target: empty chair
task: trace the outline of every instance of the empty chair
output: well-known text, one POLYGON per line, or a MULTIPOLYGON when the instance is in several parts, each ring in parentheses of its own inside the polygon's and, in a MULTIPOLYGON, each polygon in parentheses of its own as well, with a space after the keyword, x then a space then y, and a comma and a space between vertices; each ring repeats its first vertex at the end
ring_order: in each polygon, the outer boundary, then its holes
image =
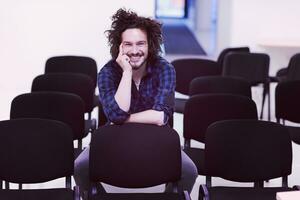
POLYGON ((217 59, 217 62, 219 66, 220 70, 220 75, 222 72, 222 68, 223 68, 225 56, 230 53, 248 53, 250 52, 250 48, 245 46, 241 46, 243 47, 229 47, 222 50, 219 55, 217 59))
POLYGON ((89 132, 85 132, 84 123, 84 103, 82 99, 77 95, 69 93, 55 92, 36 92, 30 93, 22 94, 14 98, 11 104, 10 117, 11 119, 24 118, 40 118, 56 120, 63 122, 70 126, 73 132, 73 140, 78 140, 78 151, 76 151, 76 155, 81 151, 82 147, 82 140, 89 132))
MULTIPOLYGON (((199 58, 193 58, 177 59, 173 61, 172 60, 172 64, 175 68, 176 72, 176 91, 180 93, 185 95, 189 95, 189 86, 191 81, 196 77, 209 76, 221 75, 224 61, 224 57, 231 52, 248 52, 250 51, 248 47, 230 47, 232 48, 227 48, 223 50, 218 57, 217 61, 199 58)), ((175 98, 175 112, 183 113, 185 104, 187 99, 179 98, 175 98)))
POLYGON ((263 84, 262 107, 260 117, 262 120, 263 114, 263 110, 265 101, 265 97, 268 96, 268 119, 270 122, 270 102, 269 79, 269 62, 270 58, 267 54, 259 53, 231 53, 227 54, 224 61, 223 72, 222 71, 223 76, 229 76, 240 77, 246 79, 252 86, 256 86, 258 84, 263 84))
POLYGON ((71 177, 73 173, 74 163, 72 131, 69 126, 61 122, 52 120, 38 119, 15 119, 13 120, 0 121, 0 178, 5 181, 19 184, 19 190, 0 189, 0 199, 14 200, 42 200, 79 200, 79 195, 78 186, 72 191, 71 181, 71 177), (22 190, 22 184, 30 184, 41 183, 65 177, 65 188, 37 189, 26 189, 22 190))
MULTIPOLYGON (((275 96, 275 110, 277 122, 282 122, 284 125, 286 120, 294 123, 300 123, 300 109, 299 105, 300 99, 300 80, 296 80, 292 81, 285 81, 279 82, 277 86, 276 85, 275 96)), ((295 143, 300 144, 300 128, 294 125, 292 126, 287 126, 289 129, 291 136, 292 139, 295 143)))
POLYGON ((210 179, 209 175, 206 171, 204 160, 204 149, 196 148, 191 146, 191 139, 206 144, 206 130, 209 125, 217 121, 228 119, 257 119, 257 112, 255 102, 249 98, 244 96, 228 94, 204 94, 202 95, 194 95, 187 101, 185 110, 184 114, 183 135, 185 143, 184 150, 189 156, 193 160, 197 167, 199 175, 206 175, 206 179, 208 186, 210 183, 210 179))
POLYGON ((271 81, 273 82, 277 82, 287 80, 300 80, 300 53, 296 53, 298 54, 293 55, 290 59, 287 67, 282 69, 278 70, 275 77, 271 77, 271 81))
MULTIPOLYGON (((219 71, 217 63, 214 61, 202 59, 180 59, 172 61, 172 65, 174 66, 176 73, 176 86, 175 91, 185 95, 189 95, 189 85, 192 80, 197 77, 202 76, 209 76, 216 75, 220 74, 219 71)), ((186 99, 180 98, 175 98, 175 112, 182 113, 184 112, 184 108, 186 101, 186 99)))
POLYGON ((251 86, 248 81, 238 77, 234 77, 212 76, 206 76, 204 77, 200 77, 193 79, 191 83, 190 84, 189 93, 191 96, 199 94, 221 93, 229 94, 233 94, 245 96, 249 98, 251 98, 251 86))
POLYGON ((31 91, 33 92, 40 91, 56 91, 72 93, 76 94, 81 97, 85 104, 85 112, 91 114, 92 111, 94 107, 93 108, 94 89, 93 80, 88 76, 82 74, 70 73, 52 73, 50 74, 45 74, 35 77, 32 83, 32 87, 31 91))
POLYGON ((290 63, 289 63, 287 75, 286 80, 300 80, 300 53, 297 53, 299 54, 295 54, 290 60, 290 63))
POLYGON ((51 73, 78 73, 85 74, 92 78, 93 82, 94 88, 96 88, 97 80, 97 65, 95 60, 89 57, 79 56, 57 56, 53 57, 50 57, 46 62, 45 68, 45 72, 46 74, 51 73))
POLYGON ((293 189, 288 188, 288 177, 291 173, 292 167, 292 146, 289 134, 287 128, 277 123, 254 120, 228 120, 216 122, 208 127, 206 135, 205 158, 206 171, 213 176, 236 182, 250 182, 254 183, 254 187, 231 187, 217 186, 209 187, 201 185, 199 191, 199 199, 212 200, 241 200, 239 199, 248 200, 258 199, 263 200, 271 200, 276 199, 276 192, 283 191, 289 191, 293 189), (282 177, 282 187, 268 187, 264 188, 264 180, 265 180, 282 177))
MULTIPOLYGON (((78 73, 87 75, 92 78, 94 87, 95 89, 97 85, 97 66, 96 62, 93 58, 89 57, 81 56, 75 56, 67 55, 65 56, 57 56, 51 57, 46 61, 45 70, 45 74, 52 73, 78 73)), ((98 106, 98 124, 100 125, 104 125, 107 121, 106 117, 103 111, 102 106, 97 95, 94 95, 94 107, 98 106)))
POLYGON ((92 136, 90 148, 90 178, 92 182, 91 194, 89 199, 116 199, 120 200, 125 199, 189 199, 188 193, 182 191, 174 185, 174 192, 168 193, 97 193, 95 184, 99 182, 105 183, 119 187, 132 188, 141 188, 153 186, 171 182, 175 183, 181 178, 181 153, 179 137, 176 131, 166 126, 161 127, 147 124, 129 123, 122 125, 113 125, 100 127, 92 136))
POLYGON ((84 102, 85 106, 85 113, 88 113, 88 119, 85 120, 85 124, 86 132, 88 132, 88 130, 92 131, 96 129, 96 120, 91 118, 91 113, 94 107, 93 103, 94 99, 94 88, 92 79, 88 76, 83 74, 69 73, 52 73, 50 74, 45 74, 35 77, 32 83, 32 92, 41 91, 55 91, 71 93, 75 94, 82 98, 84 102))

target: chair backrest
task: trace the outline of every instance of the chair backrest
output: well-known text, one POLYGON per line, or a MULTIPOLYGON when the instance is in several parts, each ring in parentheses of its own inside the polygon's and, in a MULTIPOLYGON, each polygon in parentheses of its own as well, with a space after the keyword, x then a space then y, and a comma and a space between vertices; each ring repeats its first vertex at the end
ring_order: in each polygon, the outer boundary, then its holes
POLYGON ((50 74, 45 74, 37 76, 37 77, 33 79, 31 91, 33 92, 40 91, 55 91, 72 93, 77 95, 81 97, 85 104, 85 112, 92 112, 93 108, 94 95, 95 91, 93 80, 88 76, 83 74, 73 73, 52 73, 50 74))
POLYGON ((276 85, 275 96, 275 108, 276 118, 278 119, 282 119, 292 121, 290 122, 300 123, 300 108, 299 104, 300 100, 300 80, 295 80, 293 81, 285 81, 279 82, 277 86, 276 85))
POLYGON ((300 80, 300 53, 296 53, 298 54, 293 55, 290 60, 288 66, 287 80, 300 80))
POLYGON ((222 50, 218 57, 217 62, 221 69, 223 67, 224 61, 225 56, 229 53, 236 52, 242 52, 249 53, 250 51, 249 47, 233 47, 229 48, 226 48, 222 50))
POLYGON ((287 128, 279 124, 272 122, 253 120, 229 120, 217 122, 209 126, 206 134, 205 155, 205 165, 207 172, 212 176, 220 177, 228 180, 242 182, 254 182, 261 181, 288 175, 291 174, 292 160, 292 146, 290 137, 287 128))
POLYGON ((10 117, 11 119, 22 118, 40 118, 56 120, 61 121, 65 123, 70 126, 73 132, 73 140, 80 139, 85 137, 87 133, 84 133, 84 103, 80 97, 74 94, 69 93, 57 92, 34 92, 20 95, 14 98, 11 104, 10 117))
POLYGON ((181 175, 181 154, 179 137, 176 131, 166 126, 161 127, 154 125, 135 123, 128 123, 121 125, 110 125, 101 127, 92 134, 90 149, 90 177, 93 182, 102 182, 119 187, 134 188, 140 188, 153 186, 169 182, 175 182, 179 180, 181 175))
POLYGON ((270 58, 267 54, 259 53, 230 53, 225 56, 225 57, 223 69, 223 73, 222 71, 223 76, 231 76, 240 77, 245 79, 249 81, 251 85, 254 85, 260 83, 264 83, 268 82, 269 78, 269 62, 270 58))
POLYGON ((71 176, 73 173, 74 164, 73 145, 72 132, 69 126, 61 122, 52 120, 40 119, 25 119, 19 119, 0 121, 0 179, 10 182, 17 183, 39 183, 48 181, 63 177, 71 176))
POLYGON ((248 81, 245 80, 241 78, 235 77, 212 76, 211 76, 206 76, 208 77, 199 77, 192 80, 189 91, 190 96, 198 94, 220 93, 234 94, 239 95, 245 96, 249 98, 251 98, 251 86, 248 81))
POLYGON ((94 87, 96 87, 97 81, 97 66, 96 62, 93 58, 81 56, 74 56, 69 55, 65 56, 58 56, 50 57, 46 62, 45 69, 45 73, 64 73, 68 72, 75 73, 80 73, 85 74, 91 77, 93 81, 94 85, 94 87))
POLYGON ((195 95, 190 98, 187 102, 185 108, 184 114, 183 135, 185 139, 193 139, 205 143, 205 135, 207 127, 214 122, 222 120, 231 119, 257 119, 257 110, 255 102, 249 98, 242 96, 238 95, 226 94, 204 94, 200 95, 195 95))
POLYGON ((171 62, 174 67, 176 72, 176 91, 186 95, 190 94, 189 93, 189 85, 192 80, 197 77, 202 76, 208 76, 219 75, 220 73, 218 66, 218 64, 214 61, 202 59, 178 59, 171 62))

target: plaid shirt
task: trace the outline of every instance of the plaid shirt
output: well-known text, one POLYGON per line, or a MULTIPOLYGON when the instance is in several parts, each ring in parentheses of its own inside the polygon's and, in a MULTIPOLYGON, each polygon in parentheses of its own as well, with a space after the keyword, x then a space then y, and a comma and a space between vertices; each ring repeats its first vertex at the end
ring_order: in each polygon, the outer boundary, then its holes
POLYGON ((98 75, 98 79, 99 97, 103 107, 104 112, 108 119, 108 123, 112 122, 115 124, 122 124, 131 114, 151 109, 159 111, 164 111, 165 116, 164 121, 165 125, 173 114, 174 102, 175 94, 176 76, 174 67, 164 59, 160 58, 155 65, 148 65, 146 69, 146 75, 142 79, 138 90, 134 83, 132 83, 131 96, 131 104, 128 112, 123 111, 118 105, 114 97, 122 76, 122 68, 113 60, 109 61, 100 71, 98 75))

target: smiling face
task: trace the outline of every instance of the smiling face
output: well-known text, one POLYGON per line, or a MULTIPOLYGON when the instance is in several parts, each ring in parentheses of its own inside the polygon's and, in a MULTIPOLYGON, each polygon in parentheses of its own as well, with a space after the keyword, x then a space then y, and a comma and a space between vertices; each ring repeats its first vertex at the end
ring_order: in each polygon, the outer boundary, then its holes
POLYGON ((133 70, 137 70, 146 65, 146 63, 148 55, 148 43, 147 36, 146 32, 140 29, 136 28, 126 29, 122 34, 122 40, 123 54, 126 54, 130 59, 129 63, 131 64, 133 70))

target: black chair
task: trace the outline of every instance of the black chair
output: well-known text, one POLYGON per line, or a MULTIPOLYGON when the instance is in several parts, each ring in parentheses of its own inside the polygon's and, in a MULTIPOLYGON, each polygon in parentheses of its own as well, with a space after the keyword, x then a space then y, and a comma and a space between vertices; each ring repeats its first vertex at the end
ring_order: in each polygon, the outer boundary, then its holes
POLYGON ((53 73, 49 74, 45 74, 35 77, 32 83, 32 87, 31 92, 42 91, 55 91, 71 93, 75 94, 81 97, 85 104, 85 111, 88 115, 88 119, 85 120, 85 124, 86 132, 91 131, 91 132, 96 129, 96 120, 91 118, 91 113, 94 107, 93 103, 94 99, 94 87, 92 79, 88 76, 83 74, 73 73, 53 73))
POLYGON ((255 187, 230 187, 220 186, 208 187, 202 184, 199 190, 199 199, 212 200, 233 200, 237 199, 250 200, 256 199, 265 200, 271 200, 276 199, 276 192, 283 191, 290 191, 294 189, 288 187, 288 177, 291 173, 292 167, 292 146, 290 137, 287 128, 279 124, 271 122, 254 120, 228 120, 226 121, 220 121, 213 124, 207 129, 206 137, 205 156, 205 165, 208 173, 216 177, 220 177, 227 180, 238 182, 253 182, 255 187), (278 178, 282 176, 282 187, 272 187, 264 188, 264 180, 268 180, 274 178, 278 178))
POLYGON ((204 159, 204 149, 196 148, 191 146, 191 140, 193 140, 206 144, 206 130, 209 125, 217 121, 228 119, 257 119, 257 111, 256 106, 254 101, 247 97, 237 95, 227 94, 207 94, 203 95, 194 95, 187 101, 185 110, 184 115, 183 134, 184 140, 184 150, 194 162, 197 167, 199 175, 206 175, 206 182, 209 186, 211 181, 210 174, 206 171, 204 159))
MULTIPOLYGON (((45 74, 52 73, 78 73, 87 75, 92 78, 94 87, 95 89, 97 85, 97 66, 96 62, 93 58, 89 57, 81 56, 75 56, 67 55, 65 56, 57 56, 51 57, 46 61, 45 70, 45 74)), ((94 95, 94 107, 98 106, 98 125, 104 125, 107 121, 105 114, 104 114, 102 106, 97 95, 94 95)))
MULTIPOLYGON (((231 48, 227 48, 222 51, 218 57, 217 61, 205 59, 197 58, 193 58, 177 59, 173 61, 172 60, 172 64, 175 68, 176 74, 176 80, 177 84, 176 87, 176 91, 180 93, 185 95, 189 95, 189 86, 191 81, 196 77, 209 76, 221 75, 224 61, 224 57, 231 52, 248 52, 250 51, 248 47, 233 47, 231 48)), ((175 98, 175 112, 182 113, 184 112, 184 107, 187 99, 179 98, 175 98)))
MULTIPOLYGON (((218 64, 214 61, 202 59, 180 59, 172 61, 172 65, 174 66, 176 73, 176 92, 178 92, 185 95, 189 95, 189 86, 191 81, 195 78, 201 76, 209 76, 218 75, 220 74, 218 66, 218 64)), ((184 112, 184 107, 187 100, 188 99, 179 98, 175 98, 175 112, 182 113, 184 112)))
POLYGON ((146 200, 151 199, 190 199, 186 191, 182 192, 179 188, 175 187, 173 193, 97 193, 96 187, 96 183, 101 182, 119 187, 132 188, 141 188, 154 186, 170 182, 174 183, 173 186, 176 186, 176 182, 181 178, 181 153, 179 137, 176 131, 166 126, 161 127, 147 124, 131 123, 121 125, 112 125, 100 127, 92 136, 90 148, 90 177, 92 184, 89 199, 114 199, 118 200, 131 199, 135 200, 140 199, 146 200))
POLYGON ((19 189, 0 189, 0 199, 13 200, 42 200, 79 200, 79 192, 78 187, 71 188, 71 177, 73 173, 74 163, 73 149, 72 130, 64 123, 52 120, 38 119, 31 119, 20 119, 0 121, 0 179, 5 181, 19 184, 19 189), (66 177, 65 188, 37 189, 22 189, 22 184, 30 184, 41 183, 66 177))
POLYGON ((243 46, 241 47, 231 47, 223 49, 220 53, 217 59, 217 62, 219 66, 220 70, 220 74, 222 73, 222 69, 224 64, 225 56, 230 53, 248 53, 250 52, 250 48, 245 46, 243 48, 243 46))
POLYGON ((84 103, 82 99, 78 96, 74 94, 69 93, 55 92, 35 92, 33 93, 28 93, 20 95, 14 98, 11 104, 10 117, 11 119, 24 118, 37 118, 50 119, 60 121, 65 123, 70 126, 73 132, 73 140, 78 140, 78 146, 75 150, 75 155, 78 156, 82 149, 82 139, 90 132, 85 132, 84 121, 84 103))
POLYGON ((200 77, 193 79, 191 83, 190 84, 189 92, 190 96, 201 94, 219 93, 232 94, 245 96, 249 98, 251 98, 252 97, 251 92, 251 86, 247 80, 238 77, 234 77, 212 76, 206 76, 204 77, 200 77))
MULTIPOLYGON (((299 106, 300 98, 300 80, 295 80, 293 81, 285 81, 279 82, 277 86, 276 85, 275 96, 275 108, 276 118, 278 123, 282 122, 285 126, 285 121, 289 121, 295 123, 300 123, 300 110, 299 106)), ((300 128, 295 126, 287 126, 290 132, 291 137, 294 142, 298 144, 300 144, 300 128)))
POLYGON ((97 82, 97 65, 95 60, 89 57, 79 56, 53 56, 55 57, 51 57, 46 61, 45 70, 45 74, 52 73, 78 73, 87 75, 92 78, 93 82, 94 88, 96 88, 97 82))
POLYGON ((293 55, 290 59, 287 67, 282 69, 278 70, 275 77, 270 77, 272 82, 278 82, 288 80, 300 80, 300 53, 296 53, 298 54, 293 55))
POLYGON ((270 59, 267 54, 259 53, 230 53, 226 55, 224 62, 223 71, 223 76, 229 76, 240 77, 246 79, 252 85, 250 86, 255 86, 259 84, 263 84, 262 107, 260 117, 262 120, 263 116, 264 105, 266 96, 268 95, 268 119, 270 122, 270 88, 269 90, 270 85, 269 74, 268 76, 269 70, 269 63, 270 59))

